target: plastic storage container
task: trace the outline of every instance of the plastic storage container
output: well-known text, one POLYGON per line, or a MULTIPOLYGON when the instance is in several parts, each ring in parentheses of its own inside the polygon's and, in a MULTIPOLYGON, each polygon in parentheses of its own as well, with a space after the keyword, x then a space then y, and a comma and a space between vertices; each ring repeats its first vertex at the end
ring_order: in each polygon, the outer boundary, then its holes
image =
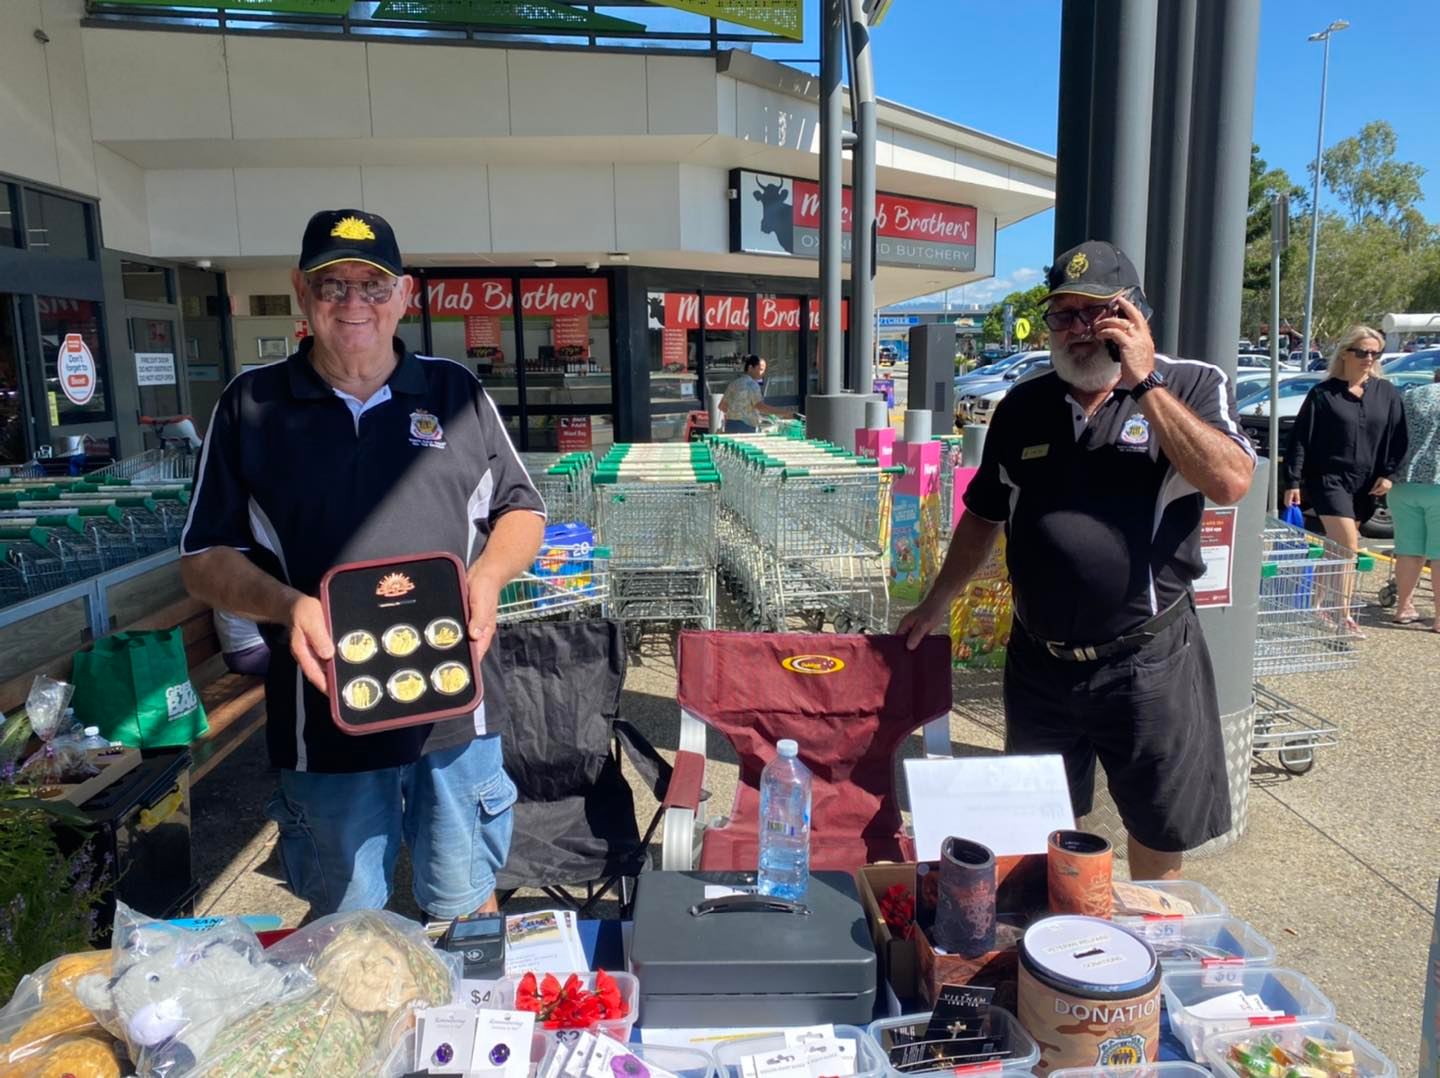
POLYGON ((1162 978, 1161 987, 1172 1032, 1193 1060, 1203 1060, 1202 1050, 1206 1039, 1221 1033, 1253 1029, 1248 1019, 1205 1019, 1191 1014, 1189 1008, 1195 1004, 1238 990, 1258 995, 1267 1006, 1299 1021, 1327 1021, 1335 1018, 1334 1006, 1311 981, 1299 973, 1288 969, 1250 966, 1246 967, 1227 967, 1166 973, 1162 978))
POLYGON ((1157 891, 1187 903, 1196 911, 1193 915, 1131 914, 1121 913, 1118 901, 1111 919, 1118 923, 1122 923, 1146 938, 1150 938, 1152 925, 1163 926, 1183 917, 1214 917, 1227 918, 1231 915, 1228 906, 1213 892, 1202 884, 1187 880, 1168 881, 1132 881, 1135 886, 1157 891))
MULTIPOLYGON (((1011 1013, 997 1006, 990 1006, 985 1033, 997 1032, 1002 1027, 1007 1030, 1007 1039, 1012 1051, 1012 1057, 998 1061, 1006 1078, 1020 1078, 1031 1073, 1040 1059, 1039 1047, 1011 1013)), ((896 1075, 901 1073, 889 1064, 889 1033, 894 1030, 908 1031, 910 1027, 919 1026, 922 1033, 931 1016, 927 1012, 877 1020, 868 1027, 868 1032, 883 1063, 886 1075, 896 1075)), ((932 1071, 906 1071, 907 1078, 926 1075, 948 1075, 957 1068, 943 1067, 932 1071)))
POLYGON ((1126 925, 1133 930, 1144 926, 1149 931, 1137 933, 1144 935, 1155 949, 1164 973, 1228 966, 1272 966, 1277 955, 1274 946, 1247 923, 1238 919, 1210 917, 1151 922, 1143 926, 1126 925), (1204 953, 1223 952, 1209 956, 1204 953))
POLYGON ((1355 1072, 1368 1078, 1394 1078, 1397 1072, 1394 1064, 1370 1043, 1349 1027, 1332 1021, 1314 1021, 1221 1034, 1208 1038, 1203 1047, 1204 1056, 1217 1078, 1245 1078, 1243 1070, 1229 1059, 1231 1048, 1247 1042, 1256 1043, 1267 1037, 1292 1055, 1304 1058, 1304 1042, 1307 1036, 1348 1049, 1354 1054, 1355 1072))
MULTIPOLYGON (((786 1042, 783 1034, 772 1034, 751 1038, 719 1042, 713 1052, 718 1064, 719 1078, 742 1078, 742 1058, 748 1055, 785 1048, 786 1042)), ((853 1042, 856 1046, 856 1065, 855 1078, 882 1078, 888 1072, 888 1065, 875 1042, 864 1029, 855 1026, 836 1024, 834 1028, 837 1040, 853 1042)))
POLYGON ((1056 1069, 1050 1072, 1049 1078, 1209 1078, 1211 1071, 1205 1067, 1186 1061, 1172 1060, 1138 1065, 1120 1066, 1099 1066, 1056 1069))
MULTIPOLYGON (((615 982, 628 1006, 628 1013, 623 1019, 599 1021, 592 1032, 602 1032, 622 1042, 627 1042, 638 1015, 639 999, 639 983, 637 978, 630 973, 605 971, 615 982)), ((520 976, 514 976, 500 980, 485 1007, 489 1009, 513 1010, 516 991, 520 976)), ((595 983, 595 973, 579 973, 584 986, 593 991, 595 983)), ((555 974, 563 984, 569 974, 555 974)), ((545 1030, 548 1035, 560 1031, 545 1030)))
MULTIPOLYGON (((719 1072, 710 1053, 691 1048, 636 1043, 626 1045, 627 1050, 642 1062, 671 1073, 680 1078, 715 1078, 719 1072)), ((559 1044, 552 1039, 544 1060, 539 1065, 537 1073, 544 1074, 551 1054, 561 1049, 559 1044)))

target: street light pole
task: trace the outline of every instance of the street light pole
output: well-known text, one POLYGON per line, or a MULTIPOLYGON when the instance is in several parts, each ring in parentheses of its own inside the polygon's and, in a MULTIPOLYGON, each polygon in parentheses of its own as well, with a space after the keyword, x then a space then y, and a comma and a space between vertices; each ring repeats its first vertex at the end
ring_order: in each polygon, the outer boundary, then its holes
POLYGON ((1324 41, 1319 119, 1312 191, 1312 214, 1309 261, 1301 362, 1302 369, 1308 369, 1310 358, 1316 264, 1318 244, 1318 223, 1319 207, 1318 203, 1328 76, 1328 65, 1330 50, 1330 40, 1334 33, 1346 29, 1350 25, 1347 20, 1337 19, 1320 32, 1310 35, 1307 41, 1324 41))

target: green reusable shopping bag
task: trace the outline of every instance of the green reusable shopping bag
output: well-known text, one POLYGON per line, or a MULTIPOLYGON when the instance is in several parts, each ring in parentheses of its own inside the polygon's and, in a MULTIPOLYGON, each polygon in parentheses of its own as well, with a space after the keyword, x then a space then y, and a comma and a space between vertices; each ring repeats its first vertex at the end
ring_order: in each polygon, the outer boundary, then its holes
POLYGON ((207 731, 203 705, 190 679, 181 629, 116 632, 97 641, 91 649, 75 654, 73 706, 80 724, 98 726, 103 736, 134 748, 145 749, 186 746, 207 731))

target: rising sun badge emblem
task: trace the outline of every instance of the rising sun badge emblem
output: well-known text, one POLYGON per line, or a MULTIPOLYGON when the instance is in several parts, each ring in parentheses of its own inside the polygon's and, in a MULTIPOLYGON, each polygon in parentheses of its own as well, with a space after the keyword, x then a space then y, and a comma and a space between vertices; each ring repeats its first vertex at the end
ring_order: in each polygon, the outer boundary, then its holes
POLYGON ((363 220, 354 216, 346 216, 336 223, 330 234, 332 237, 350 240, 375 240, 376 236, 371 227, 363 220))

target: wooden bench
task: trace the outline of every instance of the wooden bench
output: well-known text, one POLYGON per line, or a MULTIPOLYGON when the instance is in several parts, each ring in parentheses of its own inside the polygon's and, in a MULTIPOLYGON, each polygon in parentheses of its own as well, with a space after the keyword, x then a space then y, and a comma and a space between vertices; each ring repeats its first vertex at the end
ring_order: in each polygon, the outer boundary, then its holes
MULTIPOLYGON (((178 626, 182 631, 192 682, 206 709, 208 732, 190 745, 192 760, 191 783, 198 783, 265 724, 264 689, 261 678, 232 673, 224 666, 219 639, 215 632, 211 608, 183 594, 183 589, 168 589, 168 576, 153 593, 171 600, 136 617, 119 627, 125 630, 158 629, 178 626), (172 597, 179 590, 183 597, 172 597)), ((0 683, 0 713, 8 714, 23 706, 34 678, 42 673, 61 680, 71 680, 74 651, 64 651, 17 673, 12 669, 0 683)), ((4 631, 0 631, 0 648, 5 645, 4 631)), ((34 626, 27 628, 32 637, 38 630, 34 626)))

